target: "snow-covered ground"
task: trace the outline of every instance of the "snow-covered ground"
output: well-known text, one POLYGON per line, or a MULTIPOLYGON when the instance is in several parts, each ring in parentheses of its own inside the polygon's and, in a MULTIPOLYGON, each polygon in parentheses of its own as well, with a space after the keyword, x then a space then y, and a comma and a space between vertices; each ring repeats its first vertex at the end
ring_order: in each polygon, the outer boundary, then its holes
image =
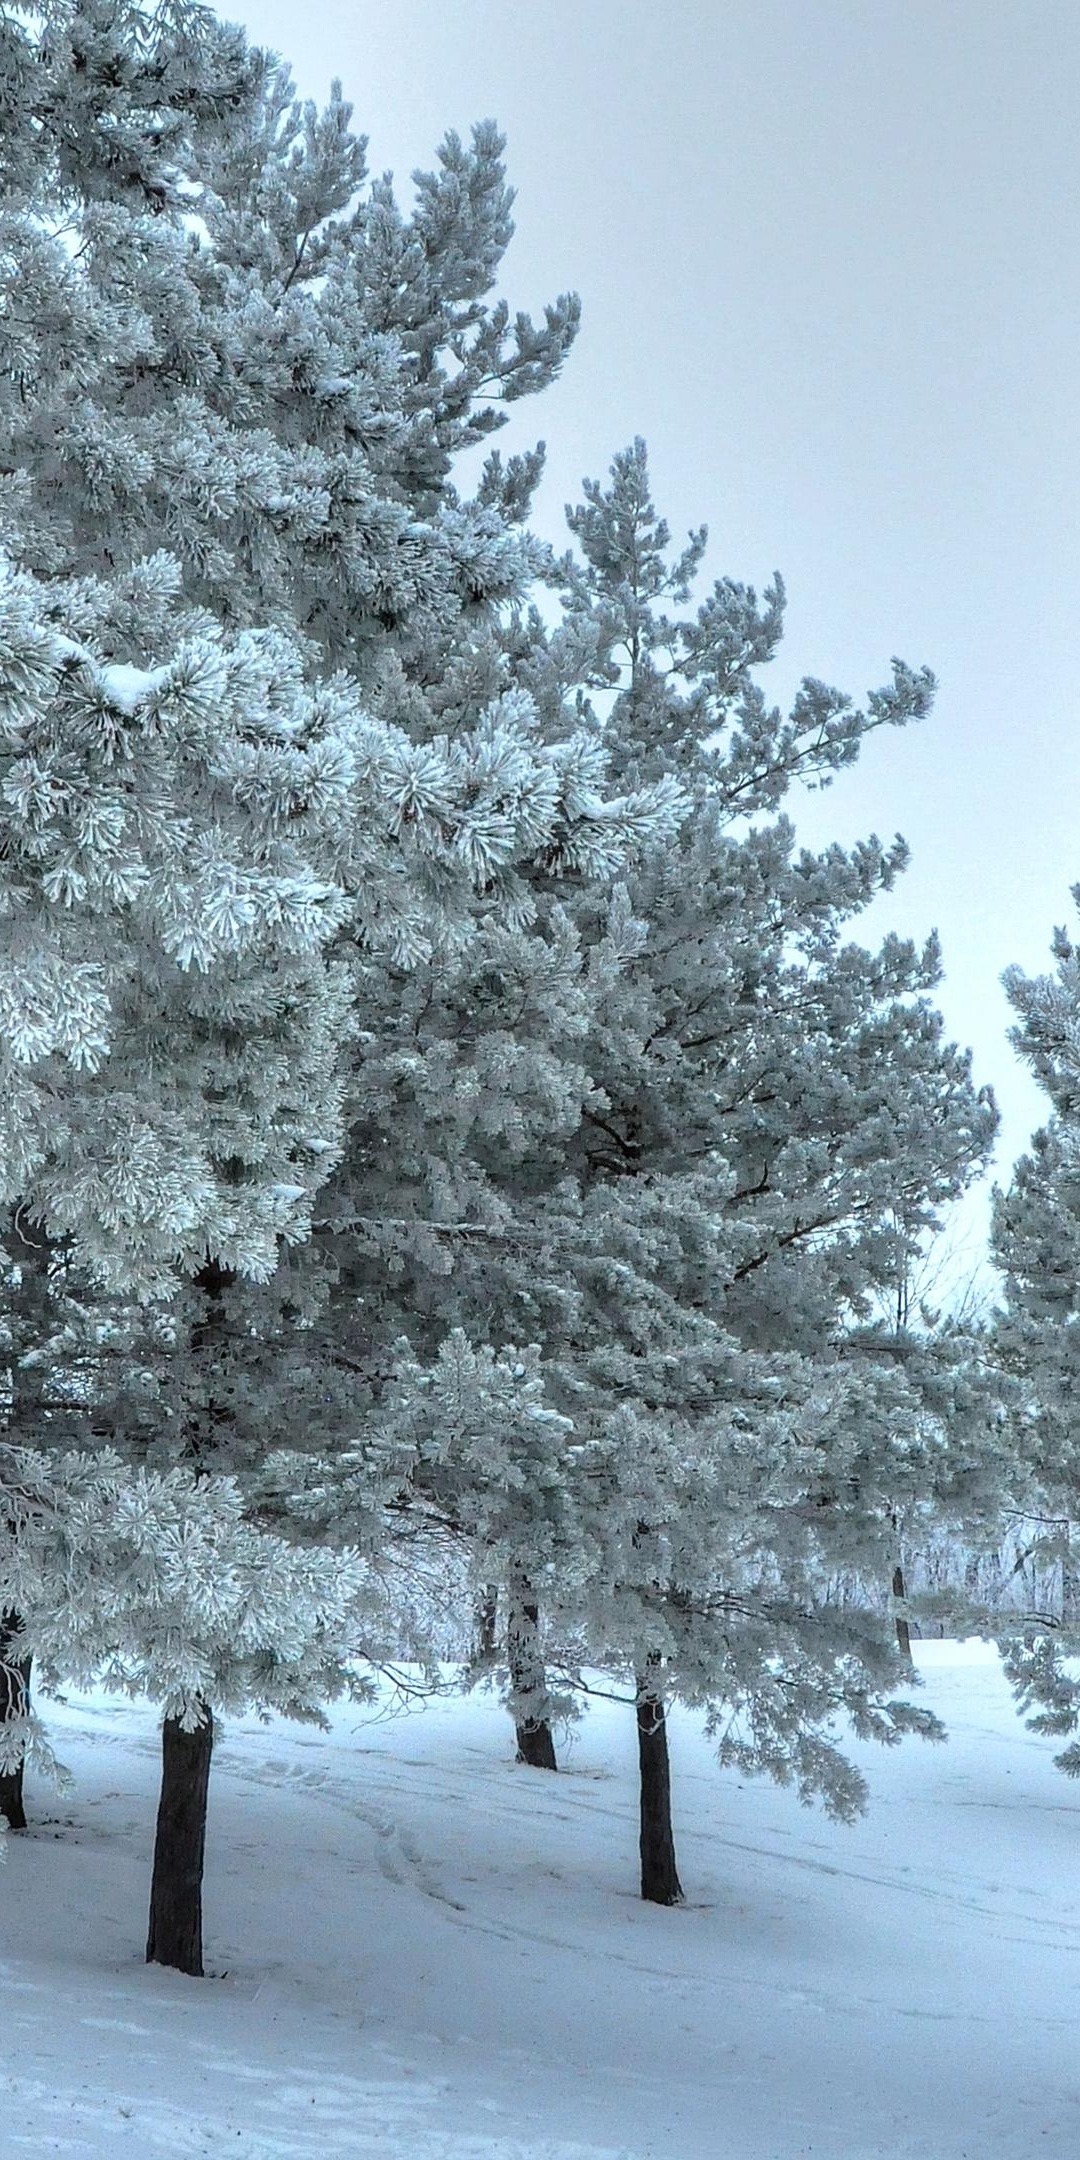
POLYGON ((989 1650, 921 1645, 927 1699, 951 1726, 948 1746, 858 1751, 871 1777, 873 1810, 854 1831, 834 1827, 783 1792, 720 1775, 692 1719, 675 1718, 672 1737, 684 1910, 645 1908, 637 1899, 633 1717, 611 1704, 596 1707, 571 1738, 559 1777, 513 1766, 503 1712, 483 1695, 380 1721, 346 1711, 328 1735, 284 1725, 232 1724, 215 1751, 206 1906, 208 1959, 218 1976, 196 1983, 141 1964, 157 1759, 152 1713, 102 1696, 57 1707, 49 1727, 78 1784, 64 1800, 36 1788, 37 1829, 9 1842, 2 1899, 0 2156, 67 2154, 87 2160, 236 2155, 236 2160, 631 2160, 1075 2160, 1080 2151, 1080 1792, 1051 1767, 1052 1748, 1021 1727, 989 1650))

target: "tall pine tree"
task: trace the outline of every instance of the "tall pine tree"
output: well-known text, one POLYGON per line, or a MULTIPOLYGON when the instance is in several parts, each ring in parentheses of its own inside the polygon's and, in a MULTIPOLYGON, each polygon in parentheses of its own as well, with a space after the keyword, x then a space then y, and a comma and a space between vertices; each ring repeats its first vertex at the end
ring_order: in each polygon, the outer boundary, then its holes
MULTIPOLYGON (((618 1665, 636 1695, 643 1766, 643 1890, 665 1902, 679 1891, 666 1799, 665 1702, 703 1702, 714 1716, 724 1759, 789 1780, 845 1815, 860 1803, 861 1785, 835 1741, 839 1717, 884 1739, 934 1723, 893 1696, 902 1676, 887 1610, 837 1611, 826 1585, 839 1566, 887 1581, 897 1506, 917 1492, 962 1509, 990 1414, 976 1358, 961 1342, 935 1348, 877 1322, 882 1297, 941 1210, 983 1166, 997 1121, 931 1003, 939 958, 891 936, 875 952, 849 940, 846 928, 903 869, 902 844, 802 852, 776 806, 799 779, 826 779, 853 760, 868 730, 923 717, 933 683, 901 666, 862 712, 818 682, 805 682, 789 715, 769 708, 753 677, 779 639, 783 598, 721 581, 694 613, 684 613, 705 537, 673 562, 637 444, 570 519, 582 553, 558 566, 566 609, 556 629, 522 618, 500 662, 553 723, 578 688, 583 717, 625 787, 677 774, 690 804, 679 833, 625 873, 535 894, 548 939, 547 968, 507 930, 470 952, 463 975, 416 985, 412 1036, 387 1076, 392 1132, 421 1106, 427 1144, 410 1179, 375 1131, 368 1148, 399 1193, 395 1278, 359 1277, 368 1323, 393 1333, 400 1287, 430 1342, 449 1321, 462 1332, 430 1367, 429 1477, 456 1523, 476 1526, 474 1584, 489 1582, 496 1553, 510 1578, 540 1586, 562 1652, 618 1665), (502 1406, 491 1402, 491 1355, 500 1362, 502 1406)), ((387 1231, 373 1224, 371 1252, 388 1255, 387 1231)))
POLYGON ((994 1326, 996 1351, 1016 1382, 1015 1457, 1010 1495, 1014 1507, 1042 1524, 1037 1550, 1042 1564, 1057 1573, 1060 1589, 1056 1610, 1018 1616, 1001 1641, 1005 1660, 1018 1700, 1035 1729, 1067 1740, 1056 1761, 1069 1775, 1080 1775, 1080 1743, 1071 1737, 1080 1727, 1080 1687, 1072 1670, 1080 1639, 1071 1581, 1080 1510, 1080 1234, 1080 953, 1068 930, 1059 927, 1053 939, 1054 973, 1032 978, 1013 968, 1004 980, 1017 1018, 1011 1040, 1047 1096, 1050 1115, 1015 1168, 1010 1186, 995 1195, 991 1249, 1004 1278, 1004 1298, 994 1326))
MULTIPOLYGON (((211 1472, 234 1458, 248 1471, 225 1345, 289 1334, 281 1415, 297 1407, 295 1325, 314 1297, 289 1264, 352 1113, 343 1053, 378 988, 380 1025, 412 966, 469 938, 476 909, 521 911, 528 866, 579 858, 602 865, 673 811, 665 791, 606 804, 590 744, 549 741, 528 698, 492 699, 449 736, 428 726, 421 677, 465 625, 523 589, 536 553, 515 528, 535 465, 488 468, 481 501, 463 509, 446 480, 450 456, 499 424, 488 387, 508 401, 550 380, 574 332, 573 303, 550 309, 540 331, 484 300, 511 228, 497 136, 480 128, 470 151, 451 141, 406 218, 381 183, 364 198, 362 154, 337 95, 324 117, 297 107, 284 73, 196 8, 106 1, 56 6, 31 24, 5 14, 0 80, 11 122, 1 176, 0 509, 6 905, 13 927, 0 986, 9 1069, 3 1135, 13 1320, 10 1393, 22 1437, 47 1450, 78 1417, 140 1462, 149 1450, 211 1472), (98 1340, 146 1344, 137 1301, 173 1299, 172 1335, 156 1330, 171 1381, 142 1391, 64 1368, 61 1403, 32 1402, 37 1342, 13 1323, 34 1296, 28 1232, 36 1241, 39 1297, 83 1281, 118 1301, 98 1340)), ((25 1662, 10 1612, 11 1710, 22 1712, 25 1662)), ((184 1773, 204 1792, 206 1762, 184 1773)))

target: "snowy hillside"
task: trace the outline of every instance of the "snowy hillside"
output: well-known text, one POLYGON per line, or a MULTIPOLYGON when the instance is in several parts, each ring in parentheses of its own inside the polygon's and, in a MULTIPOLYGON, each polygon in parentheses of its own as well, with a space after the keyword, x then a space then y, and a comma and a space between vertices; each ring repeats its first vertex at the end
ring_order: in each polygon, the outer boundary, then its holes
POLYGON ((690 1720, 672 1719, 685 1909, 666 1912, 637 1902, 632 1717, 601 1704, 574 1735, 558 1778, 512 1765, 505 1716, 491 1699, 453 1700, 375 1723, 341 1714, 331 1737, 283 1725, 232 1725, 215 1754, 207 1893, 208 1980, 193 1982, 141 1963, 157 1761, 152 1715, 106 1698, 72 1702, 49 1721, 78 1785, 62 1802, 35 1788, 36 1831, 10 1841, 3 1875, 5 2074, 0 2080, 0 2151, 98 2159, 235 2154, 238 2160, 306 2160, 321 2154, 403 2160, 895 2160, 1063 2160, 1080 2150, 1080 1797, 1016 1720, 992 1654, 980 1646, 921 1645, 929 1701, 950 1723, 949 1745, 859 1754, 872 1780, 873 1812, 854 1832, 832 1827, 781 1792, 720 1777, 690 1720))

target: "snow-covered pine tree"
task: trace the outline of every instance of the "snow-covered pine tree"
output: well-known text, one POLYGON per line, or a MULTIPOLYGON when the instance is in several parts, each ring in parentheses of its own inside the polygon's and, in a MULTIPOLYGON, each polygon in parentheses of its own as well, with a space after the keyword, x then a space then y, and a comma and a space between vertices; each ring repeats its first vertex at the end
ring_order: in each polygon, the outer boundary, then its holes
MULTIPOLYGON (((462 504, 449 479, 452 457, 493 432, 510 403, 545 386, 561 364, 576 327, 577 302, 564 296, 535 324, 488 297, 512 227, 499 136, 489 124, 475 129, 471 146, 447 138, 436 174, 420 176, 413 211, 402 213, 386 180, 365 191, 364 153, 337 92, 324 115, 298 105, 280 65, 251 55, 222 122, 211 115, 177 153, 184 234, 164 275, 159 220, 150 236, 149 270, 137 235, 125 234, 131 278, 150 290, 157 337, 139 353, 137 402, 105 376, 93 394, 135 454, 147 450, 156 473, 166 430, 201 400, 200 442, 214 442, 215 489, 183 485, 184 587, 229 622, 284 610, 316 645, 321 661, 348 662, 377 710, 419 742, 471 734, 480 718, 534 719, 506 672, 489 666, 499 606, 521 599, 539 551, 518 529, 541 458, 489 459, 475 501, 462 504)), ((671 791, 640 795, 617 811, 600 801, 601 763, 593 746, 577 743, 560 785, 571 816, 546 865, 603 875, 648 829, 671 826, 671 791)), ((527 885, 509 894, 490 881, 488 919, 525 916, 527 885)), ((112 507, 135 520, 144 546, 157 511, 145 493, 112 507)), ((91 280, 109 293, 118 258, 111 241, 89 257, 91 280)), ((389 1053, 397 1051, 401 981, 387 986, 389 1053)))
MULTIPOLYGON (((1010 1186, 995 1194, 991 1249, 1004 1278, 1004 1299, 995 1324, 995 1349, 1018 1385, 1017 1446, 1011 1498, 1015 1508, 1039 1523, 1038 1554, 1042 1567, 1057 1571, 1061 1589, 1056 1609, 1019 1614, 1002 1638, 1001 1649, 1019 1702, 1035 1730, 1066 1738, 1080 1729, 1080 1687, 1071 1668, 1080 1644, 1080 1629, 1070 1594, 1071 1553, 1080 1519, 1080 971, 1080 951, 1066 928, 1057 928, 1053 941, 1054 973, 1030 978, 1016 967, 1006 973, 1005 984, 1017 1018, 1011 1040, 1048 1097, 1049 1117, 1015 1167, 1010 1186)), ((1070 1775, 1080 1775, 1080 1744, 1071 1738, 1056 1761, 1070 1775)))
MULTIPOLYGON (((897 1497, 954 1488, 950 1433, 963 1411, 977 1437, 989 1412, 963 1357, 898 1356, 867 1324, 903 1257, 985 1162, 997 1120, 930 1003, 939 958, 890 936, 875 953, 849 941, 848 925, 904 866, 902 844, 805 854, 776 807, 797 780, 826 780, 855 758, 868 730, 923 717, 933 682, 895 662, 892 682, 859 713, 843 695, 806 680, 788 716, 768 706, 752 672, 776 647, 783 596, 778 579, 763 598, 724 579, 693 614, 684 611, 705 535, 672 562, 640 443, 615 461, 609 489, 592 486, 570 522, 584 561, 565 565, 570 617, 597 636, 593 680, 615 694, 602 726, 619 777, 640 782, 660 764, 682 776, 695 798, 679 849, 657 856, 629 886, 633 913, 648 927, 595 1031, 588 1068, 602 1101, 585 1121, 580 1184, 607 1225, 594 1295, 619 1352, 599 1368, 608 1415, 590 1420, 621 1502, 608 1521, 616 1602, 629 1593, 634 1671, 711 1707, 724 1758, 790 1778, 843 1814, 857 1802, 857 1785, 826 1735, 838 1710, 884 1737, 924 1719, 889 1700, 897 1675, 886 1615, 833 1615, 823 1588, 844 1554, 884 1569, 897 1497)), ((638 1680, 638 1705, 652 1697, 658 1736, 661 1688, 638 1680)))
MULTIPOLYGON (((451 143, 408 220, 380 184, 363 215, 334 221, 361 175, 340 102, 324 122, 293 110, 282 75, 197 8, 97 0, 4 19, 3 90, 13 118, 4 170, 0 400, 7 905, 14 927, 2 996, 13 1078, 5 1103, 5 1199, 63 1261, 121 1301, 111 1336, 138 1337, 130 1300, 182 1293, 188 1320, 170 1344, 184 1413, 155 1434, 158 1447, 213 1464, 238 1441, 220 1370, 234 1284, 269 1277, 305 1229, 341 1133, 342 1047, 372 991, 398 1002, 410 963, 460 944, 480 893, 489 918, 523 912, 523 866, 608 862, 673 815, 670 790, 604 803, 593 746, 542 740, 526 696, 473 705, 452 738, 431 729, 415 677, 466 620, 522 588, 533 554, 514 529, 534 465, 489 466, 479 503, 464 512, 444 482, 449 453, 497 423, 470 403, 493 376, 511 398, 548 380, 573 333, 574 307, 552 310, 541 332, 483 303, 509 226, 497 139, 481 129, 470 153, 451 143), (386 682, 405 715, 426 714, 412 738, 374 714, 386 682), (345 659, 354 676, 319 674, 345 659)), ((312 1301, 289 1280, 246 1325, 249 1341, 312 1301)), ((118 1414, 113 1394, 104 1432, 146 1452, 145 1401, 118 1414)), ((63 1421, 102 1430, 100 1384, 65 1396, 63 1421)), ((59 1412, 51 1407, 28 1435, 48 1448, 59 1412)), ((12 1398, 29 1363, 12 1357, 12 1398)))
MULTIPOLYGON (((862 712, 818 682, 805 683, 789 716, 768 708, 753 678, 780 636, 782 596, 720 582, 695 614, 683 614, 705 539, 671 565, 639 444, 571 520, 585 559, 563 564, 564 622, 521 621, 501 660, 552 723, 581 684, 604 699, 591 725, 624 785, 678 773, 693 804, 680 830, 613 889, 612 875, 536 896, 549 952, 501 932, 454 976, 415 984, 412 1032, 386 1073, 386 1113, 367 1136, 365 1171, 401 1194, 394 1280, 373 1225, 381 1265, 358 1279, 369 1325, 390 1335, 403 1278, 420 1356, 447 1323, 518 1371, 523 1344, 542 1353, 527 1382, 571 1432, 546 1427, 544 1478, 535 1473, 536 1420, 523 1400, 488 1415, 456 1349, 431 1366, 435 1482, 456 1522, 476 1527, 476 1587, 490 1580, 493 1554, 541 1592, 564 1651, 619 1666, 636 1690, 647 1793, 665 1803, 664 1702, 678 1695, 714 1712, 724 1759, 789 1780, 844 1814, 859 1804, 861 1785, 830 1737, 838 1715, 885 1739, 933 1721, 892 1698, 900 1675, 887 1612, 832 1609, 826 1582, 840 1565, 886 1580, 896 1507, 915 1492, 963 1506, 989 1413, 976 1358, 956 1342, 940 1354, 873 1322, 905 1256, 986 1159, 996 1119, 931 1004, 939 959, 890 936, 876 952, 845 940, 846 927, 903 868, 902 845, 804 853, 775 807, 798 779, 824 779, 854 759, 867 730, 923 717, 933 685, 902 666, 862 712), (409 1173, 381 1133, 424 1131, 409 1173)), ((666 1901, 678 1888, 670 1825, 646 1805, 642 1824, 644 1893, 666 1901)))

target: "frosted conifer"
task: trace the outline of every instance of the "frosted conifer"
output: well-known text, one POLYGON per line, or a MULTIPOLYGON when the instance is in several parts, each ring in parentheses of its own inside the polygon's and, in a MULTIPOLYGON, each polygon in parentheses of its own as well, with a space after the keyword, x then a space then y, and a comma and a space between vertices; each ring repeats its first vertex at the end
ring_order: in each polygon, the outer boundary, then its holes
MULTIPOLYGON (((573 302, 549 310, 540 329, 485 300, 510 229, 496 133, 481 127, 468 150, 452 138, 407 216, 382 182, 363 195, 363 158, 338 95, 323 117, 297 106, 283 71, 195 6, 64 0, 31 20, 5 14, 0 78, 9 125, 0 180, 0 777, 8 932, 0 975, 5 1041, 3 1167, 13 1319, 36 1266, 46 1302, 84 1296, 81 1358, 68 1335, 54 1357, 55 1401, 36 1400, 26 1378, 42 1349, 12 1327, 10 1398, 21 1440, 50 1453, 59 1438, 103 1431, 134 1465, 148 1456, 252 1471, 224 1368, 230 1335, 264 1351, 286 1333, 284 1407, 324 1392, 294 1326, 320 1302, 309 1273, 291 1266, 353 1113, 345 1046, 398 1011, 409 971, 468 942, 478 907, 524 919, 530 878, 576 862, 600 873, 678 813, 670 787, 604 799, 603 762, 587 740, 551 739, 526 692, 488 698, 448 734, 416 679, 459 631, 524 591, 536 551, 517 529, 533 465, 489 466, 477 503, 463 507, 446 478, 451 455, 498 425, 489 384, 507 401, 543 385, 559 367, 577 320, 573 302), (112 1295, 112 1319, 95 1318, 85 1299, 112 1295), (146 1316, 149 1298, 169 1302, 170 1320, 146 1316)), ((33 1644, 39 1615, 26 1609, 21 1647, 33 1644)))
POLYGON ((553 631, 523 618, 500 660, 553 724, 578 686, 583 716, 624 787, 676 773, 691 803, 678 835, 610 877, 535 893, 547 950, 493 929, 454 975, 414 985, 413 1028, 385 1069, 386 1111, 358 1159, 388 1194, 383 1218, 351 1223, 373 1259, 358 1275, 368 1330, 388 1339, 404 1302, 415 1347, 432 1354, 451 1323, 482 1363, 447 1345, 430 1371, 435 1457, 422 1474, 437 1497, 451 1478, 454 1521, 476 1523, 474 1587, 510 1575, 542 1587, 557 1657, 614 1661, 637 1688, 644 1743, 662 1735, 663 1701, 676 1695, 714 1710, 724 1759, 789 1780, 848 1815, 862 1791, 831 1730, 839 1712, 885 1740, 933 1721, 893 1697, 900 1674, 886 1609, 837 1610, 825 1590, 837 1568, 888 1582, 895 1508, 915 1495, 962 1508, 990 1411, 976 1363, 962 1343, 933 1351, 876 1318, 905 1258, 986 1160, 996 1116, 931 1004, 939 955, 890 936, 876 952, 851 941, 847 927, 904 868, 902 843, 805 853, 776 806, 798 780, 823 780, 853 760, 868 730, 922 718, 933 682, 901 665, 861 713, 842 695, 810 680, 786 716, 768 706, 754 679, 779 639, 783 595, 720 582, 694 614, 685 612, 705 537, 672 563, 638 444, 570 520, 583 554, 559 565, 565 616, 553 631), (507 1386, 521 1367, 521 1400, 493 1408, 485 1340, 507 1386), (424 1131, 408 1172, 377 1131, 424 1131), (570 1428, 536 1426, 536 1388, 546 1409, 570 1428), (544 1474, 530 1467, 541 1428, 547 1432, 544 1474))
POLYGON ((1080 1743, 1071 1737, 1080 1726, 1080 1691, 1071 1665, 1077 1653, 1079 1618, 1072 1593, 1075 1547, 1080 1521, 1080 1300, 1077 1271, 1080 1237, 1077 1170, 1080 1152, 1080 957, 1073 936, 1060 927, 1053 939, 1054 973, 1033 978, 1014 967, 1004 980, 1017 1018, 1011 1039, 1048 1097, 1049 1117, 1015 1167, 1010 1186, 995 1195, 991 1248, 1004 1277, 1004 1300, 995 1325, 995 1348, 1019 1389, 1011 1496, 1014 1507, 1040 1521, 1039 1558, 1058 1571, 1061 1592, 1057 1611, 1021 1616, 1001 1645, 1018 1699, 1034 1729, 1068 1740, 1056 1761, 1070 1775, 1080 1774, 1080 1743))

